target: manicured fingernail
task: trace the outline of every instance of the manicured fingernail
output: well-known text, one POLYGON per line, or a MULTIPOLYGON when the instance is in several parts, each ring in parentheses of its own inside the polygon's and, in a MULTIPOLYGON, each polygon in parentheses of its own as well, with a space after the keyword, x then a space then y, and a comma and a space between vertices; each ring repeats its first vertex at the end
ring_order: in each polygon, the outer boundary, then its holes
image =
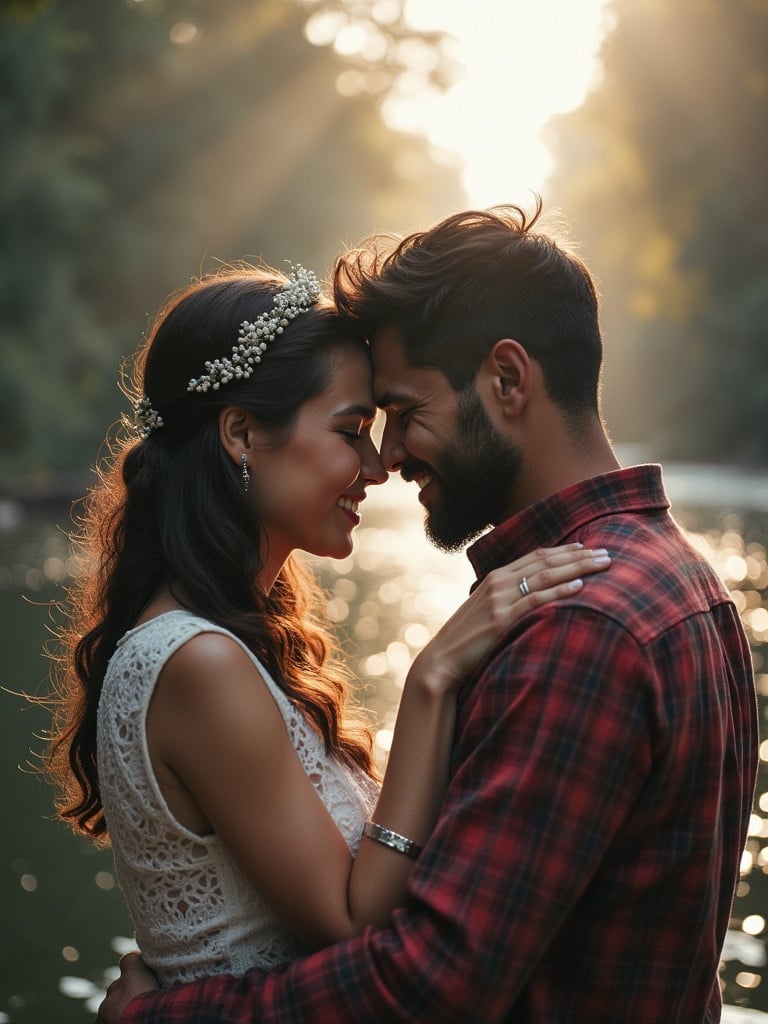
POLYGON ((576 590, 580 589, 583 585, 583 579, 577 579, 572 581, 568 585, 569 589, 576 590))
POLYGON ((604 548, 598 549, 593 549, 591 553, 595 556, 602 556, 608 554, 608 550, 604 548))
POLYGON ((594 558, 593 560, 595 565, 601 565, 608 564, 611 560, 610 556, 606 555, 601 555, 594 558))

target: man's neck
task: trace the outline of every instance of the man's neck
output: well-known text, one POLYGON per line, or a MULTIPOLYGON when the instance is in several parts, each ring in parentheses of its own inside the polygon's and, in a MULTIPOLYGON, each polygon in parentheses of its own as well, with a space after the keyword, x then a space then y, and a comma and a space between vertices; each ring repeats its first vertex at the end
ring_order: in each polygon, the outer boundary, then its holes
POLYGON ((594 417, 577 432, 569 430, 550 424, 550 429, 541 436, 532 438, 530 444, 526 445, 524 466, 512 493, 507 511, 507 518, 545 498, 577 483, 622 468, 599 419, 594 417))

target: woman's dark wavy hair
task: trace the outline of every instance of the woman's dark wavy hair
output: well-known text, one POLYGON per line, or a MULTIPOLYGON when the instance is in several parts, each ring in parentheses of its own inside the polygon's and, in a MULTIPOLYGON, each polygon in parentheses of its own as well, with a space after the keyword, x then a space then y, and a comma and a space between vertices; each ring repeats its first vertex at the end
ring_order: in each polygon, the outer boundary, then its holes
POLYGON ((97 709, 106 668, 118 642, 160 588, 167 585, 182 606, 232 631, 253 651, 326 742, 326 747, 347 763, 373 773, 371 733, 360 710, 349 704, 349 686, 326 624, 322 595, 313 577, 293 555, 288 559, 267 596, 255 584, 261 567, 262 533, 259 520, 244 498, 239 471, 219 445, 218 412, 226 406, 241 406, 274 430, 278 445, 288 438, 301 405, 326 387, 340 349, 361 343, 342 333, 332 305, 322 298, 287 326, 249 380, 233 380, 218 390, 187 393, 187 382, 201 373, 206 361, 229 354, 237 339, 240 324, 271 308, 274 292, 286 283, 279 273, 250 267, 234 269, 203 279, 172 298, 157 320, 134 366, 133 391, 146 395, 165 423, 144 441, 125 435, 99 469, 99 482, 85 499, 73 540, 83 567, 65 602, 66 621, 54 659, 53 729, 45 767, 59 790, 58 815, 90 838, 108 838, 100 797, 96 749, 97 709))
POLYGON ((543 208, 539 196, 531 216, 515 204, 484 211, 467 211, 450 216, 428 230, 414 233, 402 239, 387 234, 373 235, 359 247, 338 258, 334 273, 334 299, 340 314, 358 334, 370 338, 383 326, 396 327, 412 365, 439 367, 457 392, 471 383, 488 352, 499 338, 514 337, 541 366, 550 398, 567 413, 576 415, 597 410, 602 347, 596 287, 586 265, 557 238, 536 229, 543 208))

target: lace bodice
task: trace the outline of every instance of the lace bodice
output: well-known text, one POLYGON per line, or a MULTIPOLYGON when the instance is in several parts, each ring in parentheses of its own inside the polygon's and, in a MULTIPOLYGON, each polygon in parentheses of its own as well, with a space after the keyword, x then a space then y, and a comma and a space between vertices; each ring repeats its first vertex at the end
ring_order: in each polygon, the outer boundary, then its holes
POLYGON ((285 929, 243 875, 215 834, 200 838, 175 820, 163 797, 152 768, 146 738, 146 718, 150 699, 163 665, 182 644, 201 632, 219 632, 231 637, 248 652, 280 710, 298 757, 353 853, 357 851, 365 818, 369 815, 377 795, 376 785, 361 771, 353 772, 326 754, 322 740, 249 650, 231 632, 180 609, 161 615, 128 632, 119 643, 106 672, 98 712, 98 760, 101 794, 118 877, 144 958, 165 986, 217 973, 243 974, 250 966, 270 967, 302 954, 302 946, 285 929))

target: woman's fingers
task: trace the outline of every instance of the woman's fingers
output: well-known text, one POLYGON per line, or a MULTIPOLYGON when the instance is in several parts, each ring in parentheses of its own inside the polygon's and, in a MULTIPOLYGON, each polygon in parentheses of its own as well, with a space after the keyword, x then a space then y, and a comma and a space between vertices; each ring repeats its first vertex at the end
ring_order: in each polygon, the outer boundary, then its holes
POLYGON ((419 656, 422 663, 430 662, 451 685, 462 680, 475 667, 500 636, 532 609, 546 603, 571 596, 583 586, 582 578, 610 567, 610 557, 604 549, 593 550, 574 544, 552 549, 541 549, 488 574, 472 595, 453 615, 419 656))
POLYGON ((515 560, 509 564, 509 568, 525 571, 533 565, 545 562, 552 565, 563 564, 580 557, 589 550, 579 543, 574 543, 549 548, 543 547, 538 548, 515 560))
POLYGON ((528 592, 544 589, 586 575, 602 571, 609 567, 611 560, 607 549, 587 549, 580 545, 571 545, 550 549, 540 549, 490 573, 484 582, 488 591, 497 588, 497 593, 502 594, 507 586, 514 597, 524 598, 528 592))
POLYGON ((535 560, 526 568, 516 570, 519 577, 517 581, 521 596, 525 597, 525 591, 541 591, 571 580, 575 580, 581 576, 593 574, 607 569, 611 563, 611 558, 606 549, 589 549, 564 558, 557 555, 535 560), (524 578, 527 584, 521 587, 524 578))
POLYGON ((529 575, 533 570, 548 567, 556 567, 573 563, 588 563, 593 556, 607 553, 605 549, 599 549, 585 548, 581 543, 550 548, 540 548, 509 564, 510 570, 516 570, 523 574, 529 575))
POLYGON ((584 583, 583 577, 606 570, 611 564, 611 557, 601 555, 593 558, 579 565, 571 563, 560 567, 543 569, 535 572, 529 577, 524 577, 526 586, 522 586, 522 579, 517 588, 518 593, 515 599, 516 611, 522 614, 534 607, 569 596, 583 587, 584 583))
POLYGON ((485 580, 487 625, 490 631, 505 628, 513 624, 532 609, 552 601, 571 596, 583 586, 583 577, 609 569, 611 558, 606 549, 585 549, 574 546, 569 549, 551 549, 534 553, 533 557, 526 557, 492 572, 485 580))

